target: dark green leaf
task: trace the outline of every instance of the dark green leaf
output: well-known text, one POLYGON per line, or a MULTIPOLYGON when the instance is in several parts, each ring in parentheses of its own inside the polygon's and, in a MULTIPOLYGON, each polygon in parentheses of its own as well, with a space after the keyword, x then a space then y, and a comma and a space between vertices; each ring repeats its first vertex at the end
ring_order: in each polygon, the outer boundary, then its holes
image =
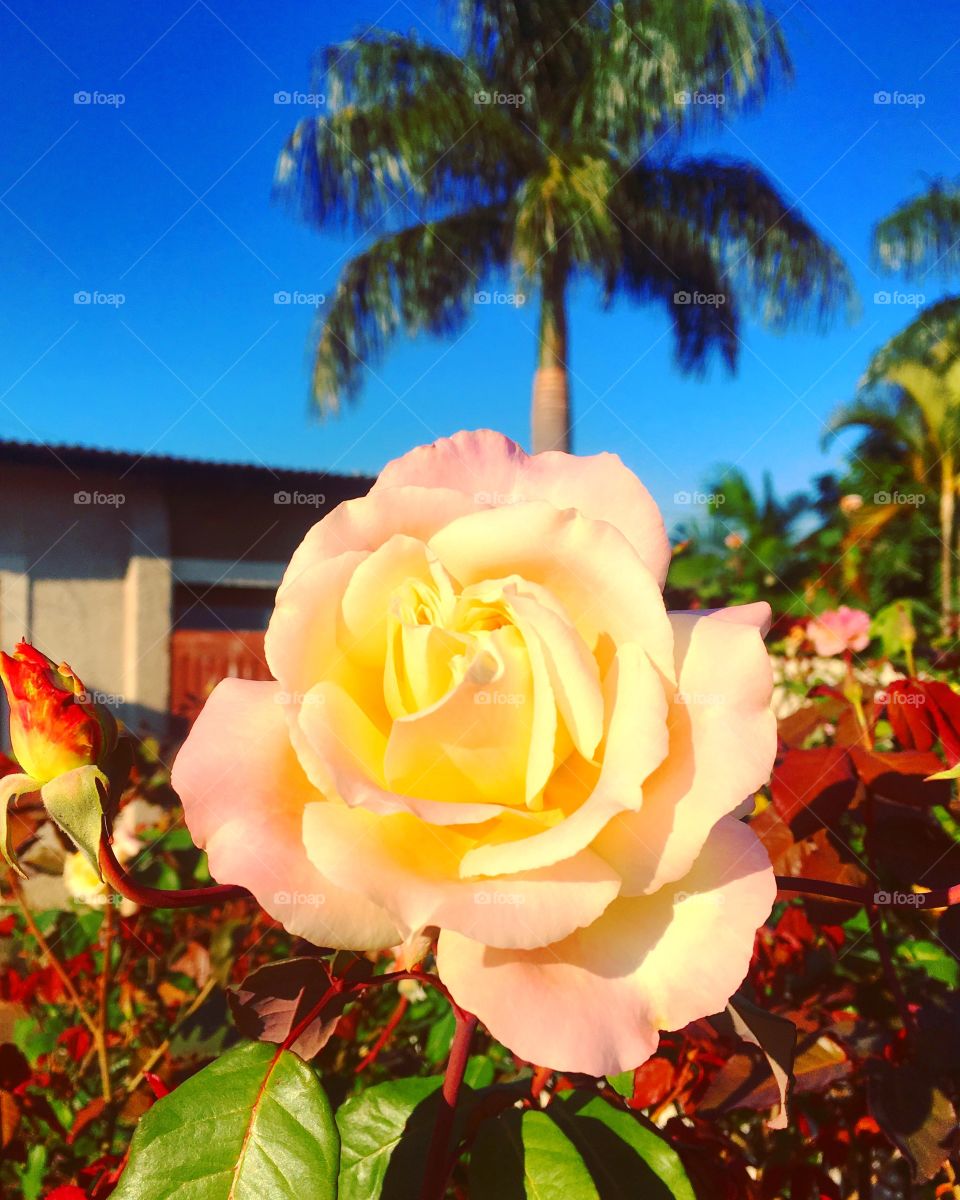
POLYGON ((470 1168, 470 1195, 472 1200, 599 1200, 601 1195, 579 1150, 549 1114, 541 1111, 512 1109, 482 1126, 471 1155, 470 1168))
POLYGON ((129 1162, 113 1200, 256 1200, 335 1200, 339 1138, 327 1098, 314 1071, 294 1054, 260 1043, 246 1043, 228 1052, 161 1100, 143 1117, 133 1139, 129 1162))
POLYGON ((640 1118, 608 1103, 599 1096, 578 1097, 550 1108, 582 1155, 594 1180, 597 1195, 603 1200, 697 1200, 679 1155, 668 1142, 640 1118))
POLYGON ((443 1079, 438 1076, 427 1078, 415 1077, 384 1083, 368 1089, 346 1101, 336 1113, 342 1145, 338 1200, 409 1200, 419 1194, 427 1152, 437 1110, 437 1095, 443 1079))

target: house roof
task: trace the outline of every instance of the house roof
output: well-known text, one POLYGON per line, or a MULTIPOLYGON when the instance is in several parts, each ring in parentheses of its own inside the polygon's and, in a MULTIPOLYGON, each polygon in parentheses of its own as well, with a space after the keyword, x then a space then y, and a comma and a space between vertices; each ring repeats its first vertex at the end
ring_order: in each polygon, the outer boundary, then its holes
POLYGON ((320 479, 349 481, 354 487, 358 483, 372 484, 372 478, 358 474, 342 474, 321 470, 282 467, 256 463, 230 462, 71 445, 19 441, 12 439, 0 439, 0 464, 13 464, 67 468, 71 470, 96 470, 129 474, 135 469, 138 474, 166 478, 208 478, 212 475, 227 478, 310 484, 320 479))

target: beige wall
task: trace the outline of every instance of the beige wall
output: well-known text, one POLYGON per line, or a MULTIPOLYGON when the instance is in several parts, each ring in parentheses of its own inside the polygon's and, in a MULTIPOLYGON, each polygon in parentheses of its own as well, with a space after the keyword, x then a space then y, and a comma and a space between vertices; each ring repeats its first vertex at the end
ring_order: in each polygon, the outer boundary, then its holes
POLYGON ((3 465, 0 471, 0 646, 8 650, 23 635, 54 659, 68 661, 90 690, 97 693, 133 727, 163 728, 170 682, 168 641, 172 594, 167 521, 162 493, 154 484, 85 472, 81 478, 67 469, 3 465))

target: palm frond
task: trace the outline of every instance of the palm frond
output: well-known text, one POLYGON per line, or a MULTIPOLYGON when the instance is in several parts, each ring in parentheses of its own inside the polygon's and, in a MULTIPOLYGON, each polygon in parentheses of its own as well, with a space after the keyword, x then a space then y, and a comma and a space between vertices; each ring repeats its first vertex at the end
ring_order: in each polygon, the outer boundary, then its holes
POLYGON ((705 239, 719 262, 738 285, 744 298, 759 308, 765 321, 779 327, 793 317, 812 314, 821 324, 840 311, 851 314, 855 307, 855 285, 841 257, 781 194, 760 169, 751 164, 712 158, 695 158, 655 168, 639 165, 631 171, 628 180, 642 204, 685 220, 698 237, 705 239))
POLYGON ((400 331, 412 335, 423 331, 441 336, 461 329, 471 313, 474 297, 485 275, 509 262, 510 225, 499 207, 478 208, 440 220, 420 223, 381 238, 348 262, 318 331, 313 370, 313 395, 322 410, 336 411, 342 400, 355 398, 364 367, 379 360, 391 339, 400 331))
POLYGON ((943 275, 954 273, 960 266, 960 186, 938 179, 927 191, 908 200, 874 227, 874 251, 880 265, 889 269, 901 271, 913 278, 936 270, 943 275))

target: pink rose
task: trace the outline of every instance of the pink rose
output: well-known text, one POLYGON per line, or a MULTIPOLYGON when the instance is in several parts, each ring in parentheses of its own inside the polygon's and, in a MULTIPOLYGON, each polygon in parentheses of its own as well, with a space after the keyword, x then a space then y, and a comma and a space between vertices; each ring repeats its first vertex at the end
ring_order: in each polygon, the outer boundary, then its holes
POLYGON ((498 433, 480 430, 421 447, 388 465, 367 497, 344 503, 310 531, 286 571, 265 643, 276 684, 227 679, 214 690, 176 761, 174 777, 194 839, 207 849, 215 878, 244 885, 292 932, 325 946, 375 951, 438 929, 437 970, 456 999, 520 1057, 556 1068, 600 1075, 636 1066, 656 1051, 659 1033, 720 1010, 746 974, 756 931, 769 914, 776 888, 766 852, 736 811, 768 777, 776 750, 771 671, 761 637, 770 612, 764 603, 715 612, 666 613, 661 592, 671 554, 663 522, 648 492, 613 454, 580 458, 553 451, 531 457, 498 433))
POLYGON ((831 656, 850 651, 859 652, 869 644, 871 619, 867 612, 843 605, 835 610, 823 612, 809 623, 807 633, 817 655, 831 656))

